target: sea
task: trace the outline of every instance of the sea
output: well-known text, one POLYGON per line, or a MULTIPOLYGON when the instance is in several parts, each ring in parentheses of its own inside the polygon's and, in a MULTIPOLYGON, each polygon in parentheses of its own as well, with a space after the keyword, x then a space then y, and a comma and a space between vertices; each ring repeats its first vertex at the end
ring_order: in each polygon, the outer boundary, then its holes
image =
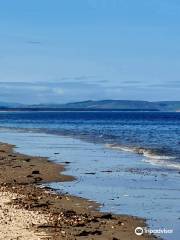
POLYGON ((98 202, 100 205, 100 210, 120 214, 126 214, 141 217, 146 219, 150 230, 156 230, 161 229, 172 230, 167 233, 155 234, 166 240, 177 240, 180 236, 180 121, 180 112, 147 112, 113 111, 58 111, 44 112, 46 111, 8 112, 0 112, 0 142, 6 142, 16 145, 15 150, 21 153, 29 154, 35 156, 43 156, 47 157, 51 160, 60 163, 65 163, 66 167, 65 173, 76 177, 75 182, 55 183, 47 184, 58 191, 82 197, 98 202))

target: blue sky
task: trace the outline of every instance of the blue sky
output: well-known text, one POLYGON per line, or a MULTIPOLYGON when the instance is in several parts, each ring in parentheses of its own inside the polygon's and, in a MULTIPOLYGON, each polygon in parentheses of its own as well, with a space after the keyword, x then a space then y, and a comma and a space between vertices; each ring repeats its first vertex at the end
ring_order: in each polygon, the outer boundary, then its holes
POLYGON ((176 0, 78 0, 33 0, 29 1, 19 0, 0 0, 0 101, 31 103, 64 102, 78 101, 90 99, 96 100, 101 99, 127 99, 156 101, 157 100, 180 100, 180 5, 180 1, 176 0))

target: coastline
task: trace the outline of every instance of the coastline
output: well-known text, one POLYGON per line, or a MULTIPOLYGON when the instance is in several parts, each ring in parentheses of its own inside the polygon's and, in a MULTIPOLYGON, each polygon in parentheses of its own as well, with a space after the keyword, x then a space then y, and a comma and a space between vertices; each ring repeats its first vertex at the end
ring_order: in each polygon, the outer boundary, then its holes
MULTIPOLYGON (((13 145, 1 143, 0 146, 0 181, 1 187, 0 192, 2 196, 8 196, 8 211, 11 212, 14 207, 24 213, 24 217, 30 213, 41 215, 40 216, 39 224, 33 222, 34 218, 28 217, 29 225, 26 227, 28 232, 30 232, 39 238, 38 239, 94 239, 128 239, 155 239, 156 237, 148 235, 139 236, 135 235, 134 230, 137 227, 142 227, 146 226, 145 220, 140 218, 130 216, 101 213, 98 210, 99 205, 92 201, 78 197, 71 196, 67 194, 60 194, 46 187, 42 187, 42 183, 70 181, 74 181, 74 177, 61 174, 65 167, 64 165, 57 164, 45 158, 37 157, 33 157, 18 153, 13 150, 13 145)), ((6 231, 5 230, 3 222, 1 224, 1 232, 3 229, 3 239, 9 239, 6 231)), ((37 239, 34 237, 28 238, 24 235, 22 226, 22 232, 19 227, 19 236, 22 235, 21 239, 37 239)), ((13 222, 4 216, 6 221, 5 226, 7 226, 13 222)), ((1 214, 3 214, 3 209, 1 209, 1 214)))

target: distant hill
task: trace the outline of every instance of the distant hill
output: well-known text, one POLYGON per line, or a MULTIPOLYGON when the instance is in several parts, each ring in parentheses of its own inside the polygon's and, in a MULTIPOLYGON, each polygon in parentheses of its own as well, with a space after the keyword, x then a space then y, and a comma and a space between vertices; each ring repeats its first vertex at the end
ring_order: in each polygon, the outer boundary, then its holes
POLYGON ((37 108, 49 108, 70 109, 74 109, 95 110, 107 110, 111 109, 116 110, 132 110, 151 111, 149 110, 156 111, 176 111, 180 110, 180 101, 167 101, 153 102, 143 101, 123 100, 108 100, 94 101, 90 100, 88 101, 76 102, 72 103, 62 104, 58 104, 38 105, 33 105, 30 107, 37 108))
POLYGON ((25 105, 18 103, 4 102, 0 102, 0 108, 6 108, 10 107, 11 108, 22 107, 25 105))
POLYGON ((88 101, 77 102, 62 104, 46 104, 28 105, 24 105, 16 103, 1 103, 0 101, 0 109, 3 110, 5 109, 10 110, 29 110, 31 109, 35 111, 42 110, 85 110, 99 110, 103 111, 108 110, 112 110, 133 111, 180 111, 180 101, 164 101, 154 102, 144 101, 122 100, 108 100, 94 101, 90 100, 88 101))

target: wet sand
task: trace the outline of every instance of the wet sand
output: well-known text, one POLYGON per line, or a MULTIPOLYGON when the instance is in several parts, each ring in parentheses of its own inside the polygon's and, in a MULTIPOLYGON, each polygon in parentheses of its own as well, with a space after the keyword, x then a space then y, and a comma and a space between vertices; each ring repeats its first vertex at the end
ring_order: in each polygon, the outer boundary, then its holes
POLYGON ((114 215, 110 213, 100 213, 98 210, 99 205, 94 202, 78 197, 71 196, 67 194, 59 194, 46 187, 42 187, 43 183, 68 181, 72 181, 74 177, 61 174, 64 170, 64 166, 55 163, 45 158, 37 157, 33 157, 17 153, 12 150, 14 146, 2 143, 0 146, 0 210, 1 223, 0 230, 1 234, 0 239, 69 239, 95 239, 114 240, 121 239, 125 240, 148 239, 155 239, 155 236, 145 235, 139 236, 135 235, 134 231, 136 227, 145 227, 145 220, 131 216, 119 215, 114 215))

